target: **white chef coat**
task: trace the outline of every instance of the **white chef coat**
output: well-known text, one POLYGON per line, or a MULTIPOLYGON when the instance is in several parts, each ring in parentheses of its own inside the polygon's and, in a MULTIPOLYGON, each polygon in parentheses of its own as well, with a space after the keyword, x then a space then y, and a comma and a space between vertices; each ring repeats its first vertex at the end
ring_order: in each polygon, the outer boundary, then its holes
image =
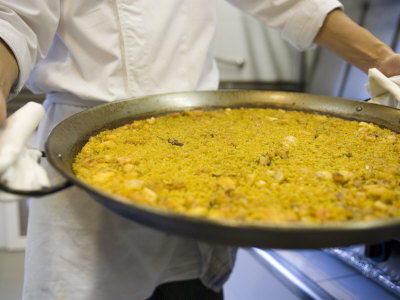
MULTIPOLYGON (((45 119, 40 126, 39 135, 41 145, 53 126, 67 116, 100 102, 171 91, 214 89, 218 86, 218 72, 213 56, 216 19, 216 0, 174 0, 162 1, 140 0, 87 0, 83 1, 37 0, 0 0, 0 36, 14 52, 20 69, 19 78, 13 88, 10 98, 18 92, 27 80, 32 91, 47 94, 45 119)), ((226 277, 217 267, 219 262, 229 270, 232 266, 233 256, 229 248, 213 246, 165 234, 124 219, 105 209, 75 187, 64 192, 32 202, 29 219, 24 294, 25 299, 143 299, 149 296, 156 285, 167 281, 200 278, 210 287, 219 289, 226 277)), ((342 5, 335 0, 230 0, 233 4, 254 15, 267 24, 276 28, 297 47, 302 49, 310 46, 327 13, 342 5)))
MULTIPOLYGON (((148 94, 170 91, 216 88, 218 83, 218 72, 213 57, 214 37, 216 21, 216 0, 169 0, 165 1, 125 0, 102 0, 71 1, 49 0, 0 0, 0 36, 10 47, 16 56, 20 70, 20 76, 11 96, 20 90, 30 75, 28 86, 36 93, 70 93, 81 99, 95 99, 110 101, 148 94)), ((265 23, 281 31, 284 37, 300 50, 310 47, 327 13, 342 5, 336 0, 230 0, 230 2, 258 18, 265 23)))

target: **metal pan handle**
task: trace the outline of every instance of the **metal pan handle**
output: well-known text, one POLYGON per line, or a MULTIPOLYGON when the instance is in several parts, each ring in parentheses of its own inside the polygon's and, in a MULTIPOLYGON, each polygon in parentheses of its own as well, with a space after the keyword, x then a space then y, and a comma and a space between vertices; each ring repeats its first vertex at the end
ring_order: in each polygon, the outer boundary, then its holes
POLYGON ((1 191, 16 195, 25 196, 36 197, 48 195, 52 194, 67 188, 73 185, 73 184, 68 181, 61 183, 50 187, 39 190, 23 190, 13 189, 6 186, 0 183, 0 189, 1 191))
MULTIPOLYGON (((12 195, 21 196, 33 197, 37 197, 49 195, 65 189, 68 188, 74 184, 66 180, 60 183, 57 183, 49 187, 44 188, 39 190, 24 190, 11 188, 1 183, 0 184, 0 191, 2 191, 8 193, 12 195)), ((45 158, 47 157, 45 152, 41 150, 42 154, 42 157, 45 158)))

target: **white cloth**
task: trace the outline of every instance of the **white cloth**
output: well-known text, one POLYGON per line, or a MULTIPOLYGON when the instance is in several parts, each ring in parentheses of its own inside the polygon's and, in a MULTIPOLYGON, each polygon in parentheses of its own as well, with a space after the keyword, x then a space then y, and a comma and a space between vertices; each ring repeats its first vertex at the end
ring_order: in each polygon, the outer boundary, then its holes
MULTIPOLYGON (((38 162, 41 156, 41 152, 35 149, 28 149, 26 145, 29 138, 36 129, 44 115, 44 108, 40 104, 33 102, 29 102, 22 107, 6 119, 0 126, 0 183, 14 189, 23 190, 37 190, 50 185, 47 173, 44 169, 38 162)), ((0 200, 16 199, 13 197, 10 198, 7 194, 1 193, 0 200)))
MULTIPOLYGON (((97 101, 110 101, 149 94, 189 90, 216 89, 218 85, 218 73, 213 54, 216 20, 216 0, 170 0, 166 1, 136 0, 96 0, 74 1, 46 0, 0 0, 0 36, 15 54, 20 70, 20 77, 9 98, 19 91, 29 76, 28 86, 34 91, 47 94, 46 117, 40 126, 38 135, 42 144, 53 126, 67 116, 97 101)), ((28 232, 24 292, 24 299, 145 299, 156 285, 165 281, 189 279, 205 274, 213 253, 223 258, 225 250, 229 268, 229 248, 208 245, 158 232, 117 216, 102 207, 76 188, 31 202, 28 232)), ((298 47, 303 48, 311 44, 328 12, 342 5, 336 0, 236 0, 231 2, 278 29, 298 47)))
POLYGON ((365 85, 371 97, 370 103, 380 104, 396 108, 400 108, 400 75, 395 76, 388 78, 376 68, 371 68, 368 72, 368 83, 365 85))

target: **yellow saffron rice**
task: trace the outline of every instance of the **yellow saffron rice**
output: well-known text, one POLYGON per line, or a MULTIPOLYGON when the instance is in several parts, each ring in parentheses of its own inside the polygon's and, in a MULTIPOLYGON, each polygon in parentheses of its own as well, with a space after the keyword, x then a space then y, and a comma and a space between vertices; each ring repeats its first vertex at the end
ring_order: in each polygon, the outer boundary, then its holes
POLYGON ((243 108, 206 111, 189 111, 136 121, 113 130, 106 130, 91 138, 77 156, 72 168, 80 179, 103 190, 122 196, 133 201, 184 214, 212 218, 232 219, 247 222, 285 222, 324 223, 392 218, 400 215, 400 140, 398 134, 370 123, 345 120, 338 118, 295 111, 255 108, 243 108))

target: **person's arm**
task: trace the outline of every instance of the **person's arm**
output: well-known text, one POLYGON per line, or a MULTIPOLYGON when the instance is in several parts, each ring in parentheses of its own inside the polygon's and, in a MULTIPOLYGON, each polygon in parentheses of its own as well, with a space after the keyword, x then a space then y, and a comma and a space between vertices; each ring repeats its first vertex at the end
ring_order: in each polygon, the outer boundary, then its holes
POLYGON ((400 75, 400 54, 396 54, 390 47, 378 39, 370 32, 354 22, 341 10, 337 9, 328 14, 323 24, 314 41, 318 45, 331 51, 353 65, 366 72, 371 68, 376 68, 389 77, 395 75, 400 75))
POLYGON ((47 54, 58 27, 59 20, 61 13, 61 0, 40 0, 18 1, 0 0, 0 19, 1 23, 0 30, 0 122, 5 119, 6 111, 6 100, 16 96, 26 83, 32 70, 38 62, 44 58, 47 54))
POLYGON ((8 97, 11 88, 18 76, 18 66, 15 58, 11 51, 5 43, 0 39, 0 125, 6 118, 6 101, 8 97))

